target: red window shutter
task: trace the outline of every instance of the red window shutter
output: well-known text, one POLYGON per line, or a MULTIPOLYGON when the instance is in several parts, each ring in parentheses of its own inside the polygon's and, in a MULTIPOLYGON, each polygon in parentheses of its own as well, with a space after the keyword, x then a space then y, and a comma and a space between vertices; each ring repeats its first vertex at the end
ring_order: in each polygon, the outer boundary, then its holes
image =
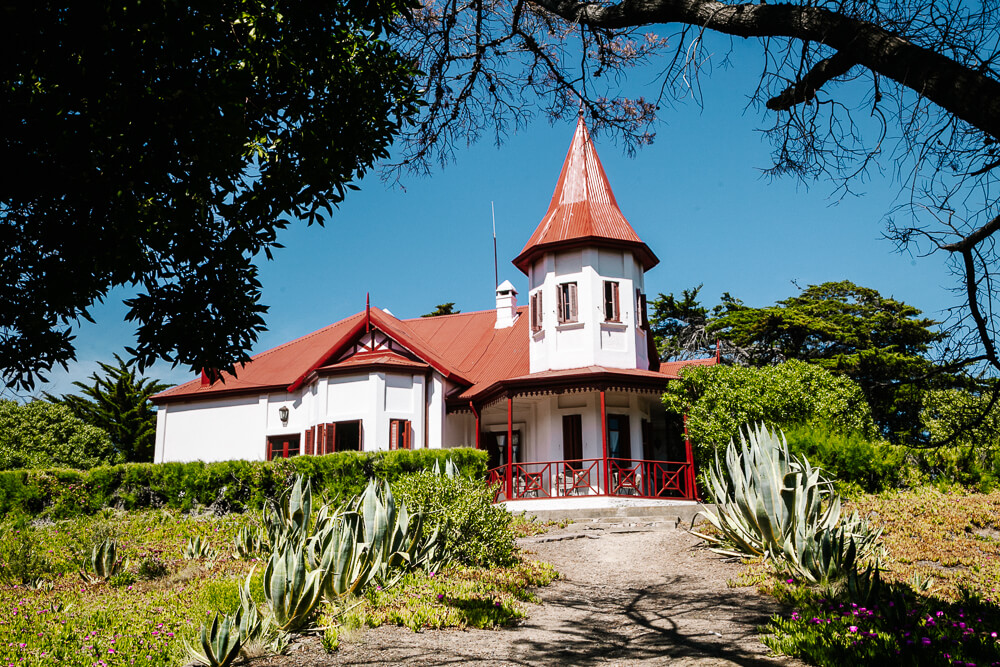
POLYGON ((396 450, 398 447, 399 425, 400 425, 398 420, 390 420, 390 437, 389 450, 396 450))
POLYGON ((336 423, 328 423, 326 426, 326 441, 324 444, 324 453, 328 454, 336 452, 336 423))
POLYGON ((537 324, 538 330, 541 330, 543 326, 543 294, 541 290, 536 293, 537 301, 537 324))
POLYGON ((404 424, 405 429, 404 434, 404 448, 408 450, 412 448, 412 425, 410 421, 405 421, 404 424))
POLYGON ((306 430, 305 439, 305 454, 309 455, 313 454, 314 445, 315 427, 311 427, 306 430))
POLYGON ((612 290, 613 312, 613 319, 616 323, 621 321, 620 313, 619 284, 616 282, 612 282, 612 290))
POLYGON ((578 321, 577 290, 577 283, 569 283, 568 287, 569 307, 569 321, 574 322, 578 321))
POLYGON ((566 300, 567 286, 564 284, 558 286, 557 291, 557 321, 563 324, 566 320, 567 307, 566 309, 566 300))

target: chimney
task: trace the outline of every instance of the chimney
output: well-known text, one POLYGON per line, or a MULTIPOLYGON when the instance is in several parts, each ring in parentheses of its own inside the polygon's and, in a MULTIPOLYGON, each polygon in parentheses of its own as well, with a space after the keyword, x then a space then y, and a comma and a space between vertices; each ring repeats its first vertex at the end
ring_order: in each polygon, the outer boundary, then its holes
POLYGON ((496 316, 495 329, 507 328, 513 326, 516 318, 517 310, 517 301, 516 297, 517 293, 513 285, 507 279, 496 288, 496 316))

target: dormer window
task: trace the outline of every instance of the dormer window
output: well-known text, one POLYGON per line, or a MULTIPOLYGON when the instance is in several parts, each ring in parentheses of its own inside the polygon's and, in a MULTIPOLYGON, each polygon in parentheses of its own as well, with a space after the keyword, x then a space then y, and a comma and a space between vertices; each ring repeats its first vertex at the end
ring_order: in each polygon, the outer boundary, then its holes
POLYGON ((530 296, 530 314, 531 332, 536 333, 542 329, 543 323, 542 298, 542 290, 539 290, 530 296))
POLYGON ((619 282, 613 281, 604 281, 604 313, 606 322, 620 322, 619 282))
POLYGON ((573 323, 578 321, 577 282, 568 282, 557 285, 558 307, 558 319, 559 323, 573 323))

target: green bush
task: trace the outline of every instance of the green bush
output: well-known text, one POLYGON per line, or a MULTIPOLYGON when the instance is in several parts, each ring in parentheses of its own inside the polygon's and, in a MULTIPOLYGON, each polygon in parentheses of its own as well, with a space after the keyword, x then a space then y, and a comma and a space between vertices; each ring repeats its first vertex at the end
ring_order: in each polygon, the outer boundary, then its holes
POLYGON ((680 382, 671 382, 662 400, 669 411, 688 414, 688 430, 702 461, 711 460, 716 449, 723 449, 730 440, 738 438, 738 431, 745 424, 766 422, 783 429, 796 424, 821 424, 841 432, 855 432, 867 437, 875 437, 875 428, 870 409, 858 385, 848 378, 839 377, 820 367, 795 360, 773 366, 757 368, 732 366, 693 367, 683 371, 680 382))
POLYGON ((446 549, 455 560, 463 564, 484 567, 512 565, 515 561, 515 537, 510 513, 501 506, 493 504, 493 494, 480 478, 471 478, 461 475, 450 477, 427 471, 398 477, 392 485, 393 493, 406 503, 408 510, 423 512, 430 525, 444 526, 446 549))
POLYGON ((435 460, 452 459, 464 474, 479 480, 485 480, 486 452, 472 449, 448 449, 361 453, 344 452, 320 456, 301 456, 269 462, 234 461, 149 464, 139 463, 97 467, 86 471, 61 469, 0 471, 0 515, 14 513, 55 518, 94 514, 103 507, 114 506, 130 510, 151 507, 165 507, 188 510, 195 506, 208 506, 219 513, 263 507, 264 500, 276 498, 298 473, 308 476, 317 492, 333 499, 347 499, 362 492, 371 478, 382 478, 391 481, 403 475, 432 467, 435 460))
POLYGON ((22 405, 10 400, 0 400, 0 470, 32 468, 64 467, 84 469, 113 462, 115 451, 107 432, 78 420, 66 406, 37 400, 22 405))
POLYGON ((921 471, 930 481, 940 484, 959 484, 978 487, 983 491, 987 491, 994 486, 1000 471, 1000 407, 995 407, 983 415, 989 404, 989 397, 960 390, 933 390, 924 393, 920 423, 932 443, 948 440, 950 444, 920 451, 917 460, 921 471), (975 428, 968 426, 983 417, 975 428))
POLYGON ((896 488, 909 485, 913 480, 908 479, 907 449, 882 442, 873 442, 857 433, 849 434, 838 433, 819 425, 801 424, 784 429, 784 433, 791 453, 808 459, 814 467, 822 468, 833 481, 839 493, 847 495, 856 495, 860 492, 876 493, 889 488, 896 488))

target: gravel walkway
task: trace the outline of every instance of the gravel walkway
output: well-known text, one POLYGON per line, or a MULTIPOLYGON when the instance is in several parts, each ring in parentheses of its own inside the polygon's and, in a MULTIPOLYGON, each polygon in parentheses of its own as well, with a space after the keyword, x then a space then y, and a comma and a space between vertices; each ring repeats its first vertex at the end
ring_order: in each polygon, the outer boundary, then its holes
POLYGON ((400 627, 382 627, 349 634, 335 655, 326 655, 316 639, 310 639, 288 656, 275 657, 258 664, 303 667, 342 665, 457 665, 474 663, 489 666, 528 665, 669 665, 681 667, 716 665, 801 665, 797 660, 770 657, 755 632, 778 608, 774 601, 751 590, 727 588, 726 580, 736 576, 738 567, 695 545, 699 542, 680 528, 641 522, 616 526, 581 522, 520 542, 533 558, 551 562, 564 577, 538 592, 543 604, 530 607, 528 620, 518 626, 495 631, 473 630, 446 630, 415 633, 400 627))

